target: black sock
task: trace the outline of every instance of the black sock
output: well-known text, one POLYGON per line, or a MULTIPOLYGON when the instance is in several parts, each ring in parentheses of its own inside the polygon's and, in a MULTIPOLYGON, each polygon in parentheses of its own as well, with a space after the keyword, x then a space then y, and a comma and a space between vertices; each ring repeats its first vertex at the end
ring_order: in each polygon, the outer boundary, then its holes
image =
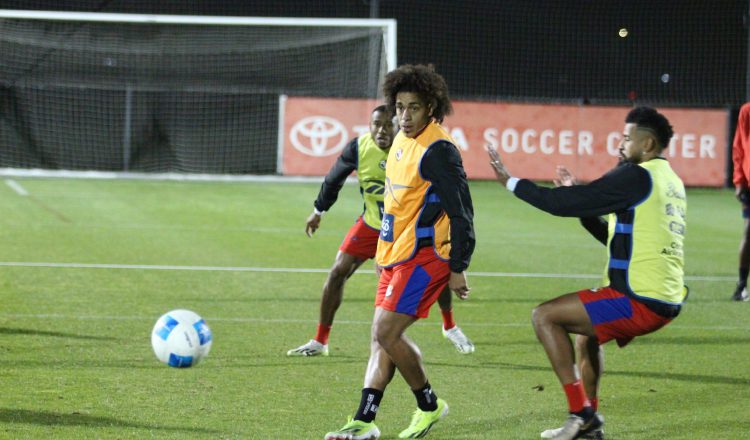
POLYGON ((574 414, 580 417, 586 422, 587 422, 593 418, 595 414, 595 412, 591 406, 585 406, 581 411, 573 413, 574 414))
POLYGON ((430 385, 428 381, 421 389, 416 390, 412 390, 417 400, 417 404, 420 410, 425 411, 435 411, 437 408, 437 398, 430 385))
POLYGON ((748 276, 750 272, 750 268, 739 268, 739 277, 738 286, 746 287, 747 283, 748 276))
POLYGON ((383 395, 383 391, 370 388, 364 388, 362 391, 362 395, 359 407, 356 414, 353 418, 355 420, 359 420, 368 423, 372 422, 375 418, 383 395))

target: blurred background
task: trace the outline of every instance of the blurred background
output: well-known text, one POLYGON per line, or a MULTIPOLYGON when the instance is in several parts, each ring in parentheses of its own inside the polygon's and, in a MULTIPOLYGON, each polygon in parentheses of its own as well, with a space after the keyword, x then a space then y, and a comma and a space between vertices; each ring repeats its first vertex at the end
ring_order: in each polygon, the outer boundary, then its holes
MULTIPOLYGON (((387 70, 388 47, 381 31, 366 28, 264 27, 103 23, 13 19, 1 19, 0 23, 0 167, 85 170, 166 171, 241 174, 277 174, 284 171, 279 168, 280 95, 378 99, 381 75, 387 70)), ((179 1, 113 0, 107 1, 21 0, 0 2, 1 9, 240 17, 285 17, 355 19, 395 19, 397 63, 432 63, 447 80, 453 99, 466 101, 605 106, 651 105, 662 108, 717 109, 727 112, 721 148, 729 148, 739 106, 748 99, 750 76, 748 64, 748 1, 610 0, 535 0, 395 1, 389 0, 179 1)))

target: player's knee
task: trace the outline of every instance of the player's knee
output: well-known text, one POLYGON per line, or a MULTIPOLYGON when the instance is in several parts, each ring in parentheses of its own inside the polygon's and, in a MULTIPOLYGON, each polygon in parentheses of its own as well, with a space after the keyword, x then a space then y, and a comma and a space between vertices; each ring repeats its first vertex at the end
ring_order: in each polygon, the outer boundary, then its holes
POLYGON ((531 313, 531 320, 533 325, 535 329, 542 327, 547 324, 548 324, 549 320, 549 314, 547 308, 543 304, 534 308, 531 313))
POLYGON ((393 330, 388 328, 385 326, 377 326, 373 328, 373 341, 382 347, 387 351, 392 347, 395 342, 399 339, 400 335, 396 334, 393 330))
POLYGON ((351 266, 346 264, 335 264, 330 273, 329 274, 329 281, 336 283, 343 283, 351 271, 351 266))

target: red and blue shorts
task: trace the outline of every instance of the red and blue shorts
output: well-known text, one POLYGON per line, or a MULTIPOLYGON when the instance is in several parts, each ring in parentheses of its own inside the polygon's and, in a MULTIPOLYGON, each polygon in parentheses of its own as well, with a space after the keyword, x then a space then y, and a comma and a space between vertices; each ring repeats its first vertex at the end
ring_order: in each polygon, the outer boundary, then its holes
POLYGON ((338 250, 362 259, 370 259, 375 257, 377 248, 377 244, 379 236, 379 230, 368 226, 363 220, 361 215, 348 232, 338 250))
POLYGON ((380 277, 376 296, 375 305, 389 311, 406 314, 420 318, 428 318, 430 309, 450 280, 450 270, 448 262, 440 259, 436 254, 432 246, 420 248, 413 258, 401 264, 383 269, 380 277))
POLYGON ((659 329, 669 323, 672 319, 663 317, 655 313, 643 304, 609 287, 582 290, 577 293, 589 316, 594 327, 597 338, 600 345, 614 339, 621 348, 637 336, 647 334, 659 329))

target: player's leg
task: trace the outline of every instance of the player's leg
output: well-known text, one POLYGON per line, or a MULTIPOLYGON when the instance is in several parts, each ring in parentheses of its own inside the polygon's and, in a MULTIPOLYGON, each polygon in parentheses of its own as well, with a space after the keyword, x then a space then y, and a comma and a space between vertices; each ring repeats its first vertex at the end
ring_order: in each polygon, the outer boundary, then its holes
POLYGON ((388 356, 399 371, 407 383, 413 390, 423 387, 427 381, 423 367, 421 354, 418 348, 403 332, 418 319, 406 314, 388 311, 378 307, 376 311, 372 329, 374 341, 388 356))
POLYGON ((570 415, 564 426, 550 438, 562 440, 570 440, 576 438, 582 432, 587 432, 600 426, 602 421, 596 416, 586 395, 582 381, 576 375, 574 347, 568 334, 573 333, 596 338, 593 325, 587 311, 577 293, 570 293, 546 302, 536 307, 532 313, 532 320, 536 336, 542 344, 553 368, 565 392, 568 402, 568 408, 570 415))
POLYGON ((594 411, 598 411, 598 401, 599 387, 601 376, 604 370, 604 352, 597 339, 589 336, 577 335, 576 340, 576 350, 578 354, 578 364, 584 389, 594 411))
POLYGON ((315 337, 305 344, 287 352, 287 356, 328 356, 328 339, 335 315, 342 301, 344 285, 347 279, 361 266, 365 259, 343 252, 339 251, 325 282, 321 299, 319 321, 315 337))
POLYGON ((742 236, 740 243, 739 254, 739 277, 732 299, 735 301, 746 301, 750 300, 747 289, 747 284, 748 274, 750 271, 750 219, 748 218, 750 215, 750 209, 743 202, 743 210, 744 224, 742 236))
POLYGON ((379 431, 374 422, 385 390, 395 374, 395 365, 388 355, 378 343, 375 336, 375 318, 373 324, 371 335, 371 352, 365 374, 364 386, 361 392, 360 404, 352 419, 339 430, 328 433, 325 438, 327 440, 357 438, 375 438, 379 437, 379 431))
POLYGON ((599 379, 603 370, 602 350, 595 344, 603 344, 614 339, 620 347, 627 345, 633 338, 656 331, 669 323, 674 318, 659 315, 642 302, 633 299, 609 287, 585 290, 557 298, 538 307, 533 314, 534 327, 562 384, 568 398, 571 415, 561 429, 543 431, 543 437, 564 440, 576 438, 601 438, 603 421, 588 401, 587 395, 598 394, 599 379), (577 380, 578 384, 567 382, 576 379, 573 366, 572 346, 567 333, 576 333, 586 338, 577 338, 583 381, 577 380), (580 412, 575 412, 582 404, 584 409, 580 412), (545 436, 552 431, 554 436, 545 436))
POLYGON ((453 294, 447 286, 446 286, 440 294, 437 301, 440 308, 443 321, 442 330, 442 335, 451 342, 459 353, 464 354, 469 354, 475 352, 475 347, 473 343, 464 333, 461 328, 456 325, 452 307, 452 300, 453 294))
POLYGON ((448 413, 448 406, 444 400, 437 397, 428 380, 423 367, 421 352, 415 343, 404 334, 407 328, 416 321, 415 317, 378 308, 374 325, 373 332, 377 342, 391 360, 411 389, 416 398, 418 407, 413 416, 410 425, 399 434, 399 438, 414 438, 421 437, 427 434, 433 425, 448 413))
POLYGON ((328 340, 335 315, 342 301, 345 282, 365 261, 375 256, 379 231, 366 225, 360 216, 350 229, 341 244, 335 260, 324 285, 320 304, 319 321, 315 337, 305 344, 287 352, 287 356, 305 356, 328 355, 328 340))
MULTIPOLYGON (((363 264, 366 259, 340 251, 337 254, 333 267, 329 273, 323 288, 320 309, 319 325, 329 328, 332 326, 335 315, 342 301, 344 285, 347 279, 363 264)), ((322 343, 327 343, 328 338, 328 334, 321 335, 320 330, 316 340, 322 343)))
MULTIPOLYGON (((577 335, 575 341, 575 345, 578 356, 578 364, 584 389, 594 411, 598 411, 598 396, 599 382, 603 369, 603 352, 596 338, 587 336, 577 335)), ((602 440, 604 437, 603 428, 600 426, 580 435, 580 439, 591 439, 602 440)), ((541 438, 549 439, 554 438, 560 434, 564 428, 555 428, 541 432, 541 438)), ((603 420, 600 415, 598 419, 603 420)))
POLYGON ((445 401, 437 397, 428 380, 423 367, 421 354, 418 348, 405 334, 406 329, 418 319, 428 317, 430 308, 447 284, 450 276, 450 270, 447 263, 436 258, 431 248, 424 248, 419 250, 416 256, 408 262, 390 269, 384 269, 376 301, 377 310, 373 333, 378 343, 389 356, 411 389, 417 401, 417 408, 409 426, 399 434, 399 438, 415 438, 425 436, 434 424, 447 414, 448 407, 445 401))

